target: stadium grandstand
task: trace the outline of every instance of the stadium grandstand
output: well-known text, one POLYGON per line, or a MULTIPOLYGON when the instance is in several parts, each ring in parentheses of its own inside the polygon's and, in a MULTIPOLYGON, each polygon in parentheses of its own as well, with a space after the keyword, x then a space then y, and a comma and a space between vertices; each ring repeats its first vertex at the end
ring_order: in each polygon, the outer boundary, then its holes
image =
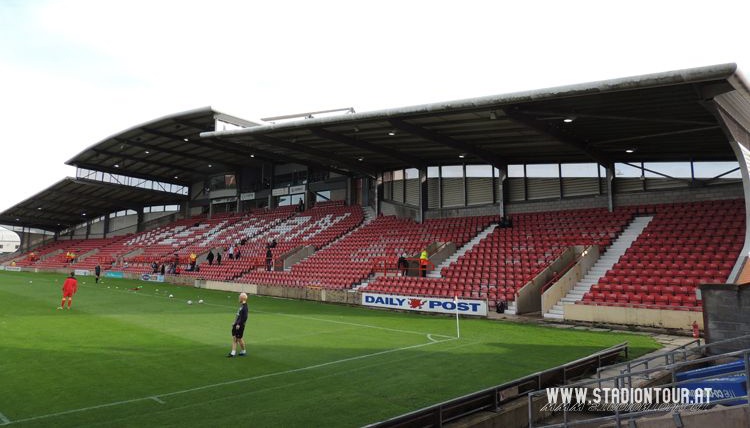
MULTIPOLYGON (((168 115, 109 136, 67 160, 77 171, 0 213, 0 225, 21 237, 13 253, 0 255, 0 268, 7 271, 75 272, 84 278, 100 266, 104 277, 148 280, 209 289, 409 311, 440 312, 484 317, 505 317, 554 324, 610 325, 689 331, 734 340, 731 325, 707 322, 720 312, 703 302, 716 285, 734 293, 738 313, 749 309, 737 286, 750 281, 748 211, 750 191, 750 88, 733 63, 554 88, 359 113, 350 108, 302 113, 250 122, 207 107, 168 115)), ((546 372, 382 422, 381 426, 432 426, 489 408, 499 413, 503 400, 529 396, 527 417, 541 419, 532 402, 553 376, 562 383, 619 353, 622 348, 611 348, 584 359, 546 372)), ((619 370, 614 386, 632 385, 631 369, 643 363, 649 380, 649 359, 619 370)), ((744 352, 746 378, 750 351, 744 352)), ((317 364, 285 374, 329 365, 317 364)))

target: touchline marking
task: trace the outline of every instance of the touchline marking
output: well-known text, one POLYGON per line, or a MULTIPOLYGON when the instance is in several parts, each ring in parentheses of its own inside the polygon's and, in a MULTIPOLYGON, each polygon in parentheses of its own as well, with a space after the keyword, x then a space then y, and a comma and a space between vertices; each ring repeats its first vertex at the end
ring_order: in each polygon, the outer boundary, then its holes
POLYGON ((391 349, 377 352, 318 364, 279 372, 275 372, 251 377, 218 383, 177 391, 109 403, 43 415, 12 421, 2 423, 6 425, 43 419, 111 407, 137 402, 150 400, 158 402, 160 397, 167 397, 224 386, 242 383, 278 376, 306 371, 352 361, 383 355, 406 350, 419 348, 449 341, 456 340, 456 338, 452 338, 439 341, 433 341, 404 347, 391 349))
MULTIPOLYGON (((355 326, 374 329, 411 334, 424 335, 428 333, 422 332, 397 329, 372 325, 325 319, 292 314, 275 312, 270 312, 254 309, 250 309, 250 313, 258 313, 283 316, 294 318, 305 319, 344 325, 355 326)), ((132 293, 134 292, 123 291, 114 289, 110 289, 111 291, 146 297, 151 297, 165 299, 169 299, 168 297, 159 295, 132 293)), ((204 303, 205 305, 218 307, 231 308, 235 308, 227 305, 211 303, 204 303)), ((456 338, 453 336, 431 333, 432 336, 450 339, 456 338)), ((92 286, 92 288, 98 288, 93 286, 92 286)))
POLYGON ((12 423, 10 419, 7 418, 4 414, 0 413, 0 425, 6 425, 12 423))

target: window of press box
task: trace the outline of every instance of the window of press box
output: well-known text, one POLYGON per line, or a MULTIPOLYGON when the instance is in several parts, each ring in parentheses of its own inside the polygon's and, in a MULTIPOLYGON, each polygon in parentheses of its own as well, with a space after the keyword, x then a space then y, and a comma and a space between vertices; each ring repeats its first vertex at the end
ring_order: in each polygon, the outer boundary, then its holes
POLYGON ((211 191, 229 189, 236 189, 236 180, 234 174, 224 174, 215 176, 209 178, 209 187, 211 191))

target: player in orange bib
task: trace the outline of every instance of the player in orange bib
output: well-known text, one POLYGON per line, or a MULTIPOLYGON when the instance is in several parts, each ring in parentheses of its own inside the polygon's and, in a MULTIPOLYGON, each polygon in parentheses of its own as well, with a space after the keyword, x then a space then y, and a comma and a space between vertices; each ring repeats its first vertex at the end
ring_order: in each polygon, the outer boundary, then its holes
POLYGON ((64 309, 66 297, 68 305, 67 308, 69 311, 71 308, 73 295, 76 293, 78 284, 73 272, 71 272, 69 277, 65 281, 62 288, 63 295, 60 307, 56 308, 60 310, 64 309))

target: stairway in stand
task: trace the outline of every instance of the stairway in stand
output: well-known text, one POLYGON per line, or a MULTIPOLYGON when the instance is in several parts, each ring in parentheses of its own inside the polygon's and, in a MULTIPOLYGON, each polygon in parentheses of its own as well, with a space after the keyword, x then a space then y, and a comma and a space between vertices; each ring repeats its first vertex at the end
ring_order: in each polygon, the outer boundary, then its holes
POLYGON ((427 278, 441 278, 441 270, 446 267, 455 262, 469 251, 483 239, 493 232, 496 228, 498 224, 492 224, 485 229, 459 249, 453 254, 427 274, 427 278))
POLYGON ((545 319, 563 319, 563 305, 566 303, 574 303, 583 299, 583 295, 589 291, 592 285, 596 284, 618 261, 625 253, 640 235, 653 218, 652 216, 641 216, 635 218, 600 258, 566 296, 564 297, 548 312, 543 315, 545 319))

